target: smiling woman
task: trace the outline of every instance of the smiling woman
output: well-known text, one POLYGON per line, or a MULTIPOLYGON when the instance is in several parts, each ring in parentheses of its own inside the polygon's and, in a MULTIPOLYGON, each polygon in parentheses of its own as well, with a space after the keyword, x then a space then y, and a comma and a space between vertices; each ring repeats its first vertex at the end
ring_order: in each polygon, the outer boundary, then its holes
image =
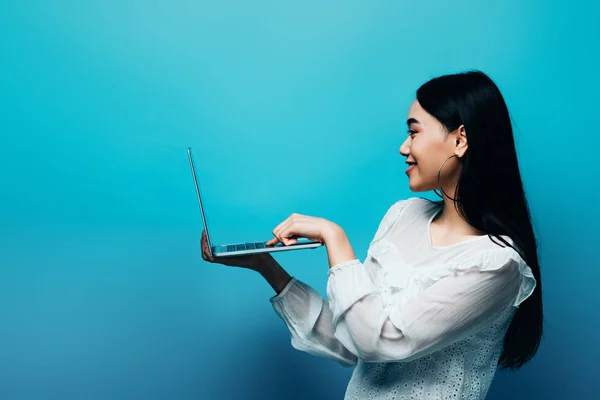
POLYGON ((508 110, 498 89, 489 77, 479 71, 437 77, 420 87, 408 113, 408 134, 399 151, 406 158, 410 189, 414 192, 436 191, 443 200, 435 202, 416 197, 397 201, 385 214, 362 262, 357 259, 342 227, 322 218, 293 215, 274 228, 272 242, 293 243, 292 237, 307 237, 324 241, 330 258, 326 301, 311 287, 291 276, 269 255, 254 259, 249 266, 264 277, 277 293, 271 300, 274 309, 286 324, 296 349, 335 360, 346 366, 356 366, 346 392, 346 399, 385 399, 394 398, 437 399, 456 398, 485 399, 497 368, 518 369, 535 355, 541 339, 543 318, 541 294, 541 278, 534 236, 520 176, 508 110))
POLYGON ((441 183, 441 171, 444 171, 443 180, 447 189, 457 184, 459 168, 443 168, 450 159, 463 157, 468 147, 464 126, 460 127, 449 135, 441 123, 423 109, 418 100, 415 100, 411 106, 407 120, 408 130, 408 136, 400 149, 401 154, 407 156, 407 163, 409 167, 406 172, 416 171, 410 178, 410 184, 411 190, 416 191, 436 190, 436 188, 441 188, 442 192, 446 194, 441 183), (417 167, 418 160, 422 161, 417 167))

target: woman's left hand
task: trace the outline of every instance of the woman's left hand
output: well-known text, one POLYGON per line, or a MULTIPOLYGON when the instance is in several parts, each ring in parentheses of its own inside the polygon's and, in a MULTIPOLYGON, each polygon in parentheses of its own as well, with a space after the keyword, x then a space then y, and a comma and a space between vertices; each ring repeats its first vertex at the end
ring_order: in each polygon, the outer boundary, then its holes
POLYGON ((267 242, 267 245, 274 245, 280 242, 285 245, 293 244, 297 242, 297 237, 303 237, 313 241, 326 243, 327 239, 341 228, 336 224, 323 218, 312 217, 294 213, 276 227, 273 231, 275 237, 267 242))

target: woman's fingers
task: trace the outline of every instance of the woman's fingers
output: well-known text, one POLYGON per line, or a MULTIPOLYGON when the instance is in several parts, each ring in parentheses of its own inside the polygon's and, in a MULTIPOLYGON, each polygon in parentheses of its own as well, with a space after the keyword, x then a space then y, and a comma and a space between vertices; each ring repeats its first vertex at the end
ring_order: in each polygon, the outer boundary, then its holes
POLYGON ((276 237, 274 238, 273 238, 266 242, 267 247, 268 246, 271 246, 277 244, 279 241, 277 237, 276 237))
POLYGON ((288 240, 288 245, 294 244, 297 243, 297 237, 299 236, 295 235, 291 235, 288 240))
POLYGON ((297 242, 297 237, 299 237, 298 232, 302 227, 300 221, 296 220, 283 227, 279 234, 282 239, 284 244, 289 245, 297 242))
POLYGON ((203 231, 202 236, 201 243, 202 253, 202 257, 205 261, 214 262, 214 258, 210 256, 210 251, 205 231, 203 231))
POLYGON ((291 223, 289 220, 287 223, 279 227, 274 233, 278 241, 287 246, 288 242, 288 241, 284 234, 284 233, 288 227, 291 223))
POLYGON ((286 245, 297 243, 299 237, 304 237, 302 222, 296 220, 291 223, 283 228, 278 234, 280 241, 286 245))
POLYGON ((286 224, 291 217, 292 216, 290 216, 279 224, 278 226, 273 229, 272 233, 275 237, 268 241, 267 241, 266 245, 274 245, 278 243, 278 242, 282 242, 283 243, 280 238, 279 232, 280 232, 282 227, 286 224))
POLYGON ((208 254, 206 250, 206 244, 204 238, 202 240, 202 258, 206 261, 208 261, 208 254))
POLYGON ((274 245, 280 242, 286 245, 297 243, 297 238, 303 236, 307 233, 302 230, 306 230, 307 226, 302 226, 305 222, 309 221, 311 217, 309 217, 295 213, 290 215, 287 219, 281 222, 273 231, 274 238, 268 241, 266 245, 274 245))
POLYGON ((274 228, 272 233, 277 237, 279 237, 278 235, 279 233, 283 228, 284 227, 289 224, 291 220, 295 218, 296 214, 291 214, 290 216, 283 221, 275 228, 274 228))

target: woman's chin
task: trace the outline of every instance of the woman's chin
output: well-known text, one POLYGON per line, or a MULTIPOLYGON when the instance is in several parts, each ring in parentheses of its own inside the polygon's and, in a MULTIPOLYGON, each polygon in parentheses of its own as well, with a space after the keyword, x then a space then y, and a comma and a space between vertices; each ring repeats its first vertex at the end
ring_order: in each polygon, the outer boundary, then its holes
POLYGON ((419 186, 417 180, 413 178, 414 179, 410 179, 409 177, 409 187, 411 191, 415 192, 419 192, 419 186))
POLYGON ((426 192, 432 190, 432 188, 425 187, 424 185, 420 184, 419 183, 416 179, 409 179, 409 189, 413 192, 426 192))

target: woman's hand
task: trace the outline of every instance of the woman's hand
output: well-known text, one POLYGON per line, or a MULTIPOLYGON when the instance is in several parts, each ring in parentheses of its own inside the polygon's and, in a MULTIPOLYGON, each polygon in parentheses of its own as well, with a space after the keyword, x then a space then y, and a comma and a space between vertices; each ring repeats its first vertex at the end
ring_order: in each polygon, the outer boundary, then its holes
POLYGON ((332 237, 335 233, 341 229, 337 224, 322 218, 312 217, 294 213, 276 227, 273 231, 274 238, 268 241, 267 245, 271 246, 280 242, 285 245, 295 244, 298 237, 303 237, 313 241, 322 242, 327 244, 328 239, 332 237))
POLYGON ((211 256, 205 231, 203 231, 201 240, 202 258, 206 261, 223 265, 244 268, 259 271, 262 266, 265 265, 266 259, 271 256, 268 254, 260 254, 243 256, 229 257, 220 257, 216 258, 211 256))

